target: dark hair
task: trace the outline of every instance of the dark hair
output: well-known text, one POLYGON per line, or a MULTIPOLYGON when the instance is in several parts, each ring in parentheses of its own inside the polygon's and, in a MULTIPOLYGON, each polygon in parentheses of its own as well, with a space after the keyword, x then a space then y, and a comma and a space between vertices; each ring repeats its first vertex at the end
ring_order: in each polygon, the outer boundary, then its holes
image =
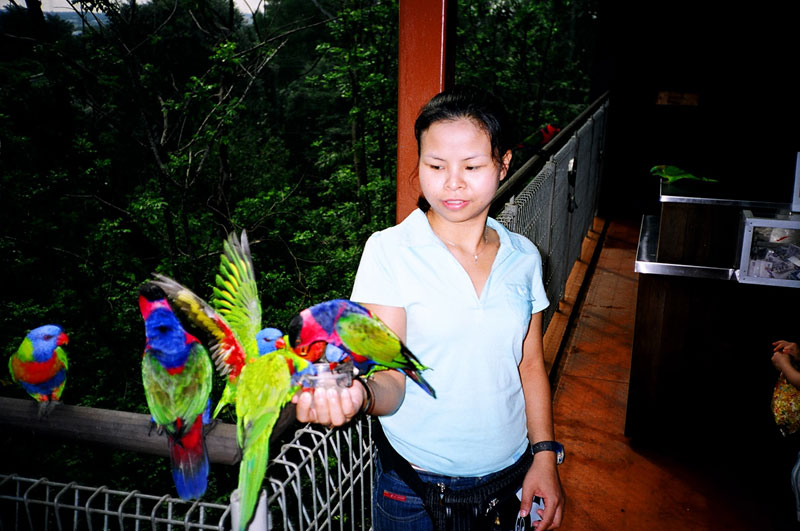
POLYGON ((416 120, 414 129, 419 153, 421 135, 433 124, 442 121, 453 121, 464 118, 470 119, 488 134, 492 151, 492 157, 498 164, 502 163, 503 156, 511 147, 510 133, 508 125, 508 115, 500 102, 489 92, 471 86, 455 86, 436 95, 422 108, 416 120))
MULTIPOLYGON (((415 122, 414 129, 419 157, 421 150, 421 135, 433 124, 443 121, 453 121, 465 118, 470 120, 486 132, 489 137, 493 161, 502 166, 504 155, 512 146, 508 115, 505 109, 496 97, 489 92, 475 87, 457 85, 434 96, 421 110, 415 122)), ((429 204, 421 195, 417 204, 423 211, 427 211, 429 204)))

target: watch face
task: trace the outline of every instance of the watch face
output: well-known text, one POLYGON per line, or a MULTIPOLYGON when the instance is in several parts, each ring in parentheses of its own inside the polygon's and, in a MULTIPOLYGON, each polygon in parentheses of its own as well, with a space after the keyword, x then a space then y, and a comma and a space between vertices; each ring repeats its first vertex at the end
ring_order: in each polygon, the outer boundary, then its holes
POLYGON ((556 451, 556 461, 557 465, 559 465, 563 462, 564 458, 564 450, 563 445, 559 444, 561 443, 555 443, 559 446, 558 447, 556 451))

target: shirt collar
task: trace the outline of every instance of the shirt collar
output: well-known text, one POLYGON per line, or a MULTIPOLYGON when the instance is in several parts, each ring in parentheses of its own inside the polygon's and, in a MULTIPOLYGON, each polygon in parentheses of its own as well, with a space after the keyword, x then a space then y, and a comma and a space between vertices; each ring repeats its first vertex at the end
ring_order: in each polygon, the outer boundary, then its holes
MULTIPOLYGON (((401 243, 407 247, 436 246, 442 247, 446 249, 446 245, 439 239, 433 231, 424 212, 417 208, 401 223, 408 229, 404 231, 404 237, 401 243)), ((487 225, 496 231, 500 240, 500 252, 505 249, 512 248, 517 251, 525 252, 511 236, 510 232, 499 222, 490 216, 487 220, 487 225)))

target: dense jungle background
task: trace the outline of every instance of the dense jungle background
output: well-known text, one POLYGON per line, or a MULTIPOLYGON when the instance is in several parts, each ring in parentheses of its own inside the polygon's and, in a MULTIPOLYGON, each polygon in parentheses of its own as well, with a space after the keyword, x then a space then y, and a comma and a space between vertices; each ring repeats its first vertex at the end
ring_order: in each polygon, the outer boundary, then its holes
MULTIPOLYGON (((0 318, 0 343, 7 359, 31 327, 58 322, 69 335, 70 370, 63 400, 68 404, 146 413, 140 365, 144 336, 136 289, 156 271, 170 275, 208 299, 224 237, 231 231, 248 231, 267 326, 285 326, 293 313, 323 299, 348 296, 363 243, 371 232, 394 224, 398 0, 276 0, 263 3, 256 13, 239 13, 232 0, 154 0, 148 3, 93 0, 73 4, 72 18, 42 12, 33 1, 24 4, 11 0, 0 11, 0 264, 4 280, 0 318)), ((456 82, 485 86, 501 97, 518 120, 519 147, 515 167, 536 149, 523 140, 548 122, 563 127, 588 104, 589 74, 597 15, 593 0, 460 0, 458 7, 456 82)), ((108 450, 71 441, 42 441, 28 433, 0 433, 0 472, 155 493, 173 492, 167 459, 108 450)), ((225 500, 235 485, 237 468, 213 465, 207 501, 225 500)), ((0 369, 0 395, 22 398, 27 395, 0 369)))

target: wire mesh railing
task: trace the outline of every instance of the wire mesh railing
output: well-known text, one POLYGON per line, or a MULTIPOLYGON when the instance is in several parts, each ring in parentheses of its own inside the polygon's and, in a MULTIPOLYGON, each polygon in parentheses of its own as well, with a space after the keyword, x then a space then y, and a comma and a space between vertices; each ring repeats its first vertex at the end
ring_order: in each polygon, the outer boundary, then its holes
POLYGON ((283 530, 297 530, 370 529, 373 465, 370 423, 363 419, 347 428, 328 430, 309 425, 297 431, 293 440, 283 446, 281 452, 270 464, 268 476, 270 494, 268 501, 271 516, 270 529, 283 530))
MULTIPOLYGON (((516 194, 506 201, 496 218, 511 230, 523 234, 536 244, 542 256, 545 287, 551 304, 545 313, 544 324, 546 328, 562 299, 568 276, 575 262, 580 256, 581 244, 591 225, 596 211, 607 117, 608 101, 605 97, 596 102, 544 149, 542 164, 527 163, 508 180, 521 184, 508 188, 516 194)), ((370 423, 364 418, 346 427, 332 430, 310 425, 300 428, 271 461, 265 479, 266 507, 264 519, 254 523, 251 529, 300 530, 366 530, 371 528, 371 510, 373 463, 370 423)), ((0 531, 109 529, 130 530, 231 530, 234 517, 230 504, 218 504, 200 501, 190 502, 172 497, 114 490, 104 486, 96 487, 0 474, 0 531)))
MULTIPOLYGON (((331 430, 310 425, 301 427, 270 463, 265 481, 267 511, 265 521, 252 523, 251 529, 300 530, 357 530, 370 529, 372 460, 370 423, 363 419, 347 427, 331 430)), ((233 517, 230 505, 200 501, 188 502, 168 495, 158 496, 135 491, 129 492, 114 490, 105 486, 93 487, 51 481, 46 478, 32 479, 14 475, 0 475, 0 531, 95 530, 227 530, 232 528, 233 517)))
POLYGON ((229 506, 202 502, 188 502, 165 495, 155 496, 135 491, 127 492, 110 489, 105 486, 89 487, 70 482, 65 484, 51 481, 45 478, 31 479, 13 475, 0 475, 0 530, 68 530, 119 529, 123 530, 156 529, 203 529, 214 530, 225 529, 224 523, 230 512, 229 506))
POLYGON ((545 312, 543 322, 545 329, 558 308, 557 302, 562 299, 569 274, 580 255, 583 240, 591 226, 596 212, 604 146, 608 100, 603 98, 564 131, 559 147, 545 160, 537 172, 533 165, 525 164, 517 173, 536 173, 530 180, 527 175, 514 175, 510 179, 529 183, 507 201, 496 218, 508 228, 529 238, 537 247, 542 256, 544 284, 550 305, 545 312))

